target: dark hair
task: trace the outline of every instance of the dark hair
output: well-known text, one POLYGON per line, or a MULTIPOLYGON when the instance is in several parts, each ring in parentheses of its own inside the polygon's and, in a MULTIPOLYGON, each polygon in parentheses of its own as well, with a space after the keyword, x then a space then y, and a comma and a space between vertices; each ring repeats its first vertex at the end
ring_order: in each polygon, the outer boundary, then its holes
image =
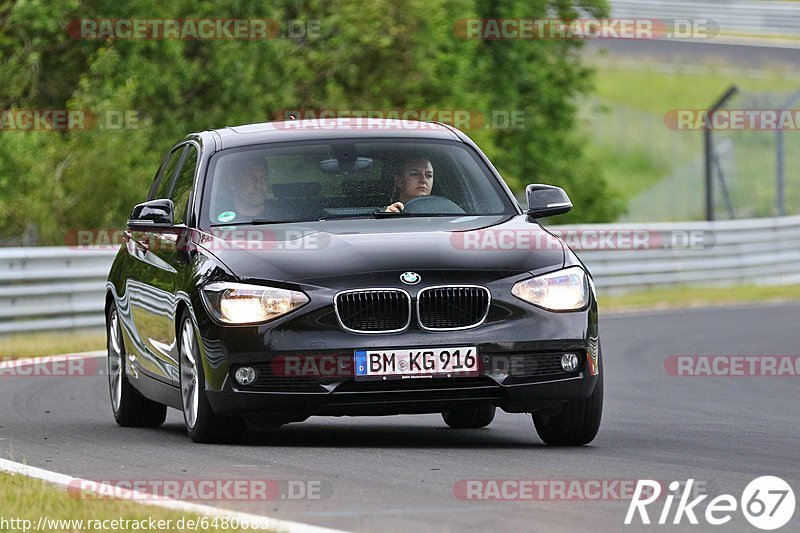
POLYGON ((416 161, 421 160, 426 161, 432 164, 432 158, 425 154, 420 152, 411 152, 393 157, 389 165, 391 169, 391 175, 394 177, 401 175, 406 164, 412 161, 416 161))

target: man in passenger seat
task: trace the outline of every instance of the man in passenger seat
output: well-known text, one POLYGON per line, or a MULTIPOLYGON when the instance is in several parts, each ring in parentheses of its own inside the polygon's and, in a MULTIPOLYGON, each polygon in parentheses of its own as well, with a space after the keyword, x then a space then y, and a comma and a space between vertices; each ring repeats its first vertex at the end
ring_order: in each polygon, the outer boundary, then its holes
POLYGON ((268 165, 264 158, 242 158, 231 163, 226 178, 226 182, 230 190, 234 208, 233 210, 237 216, 251 218, 264 214, 266 197, 271 193, 268 165))

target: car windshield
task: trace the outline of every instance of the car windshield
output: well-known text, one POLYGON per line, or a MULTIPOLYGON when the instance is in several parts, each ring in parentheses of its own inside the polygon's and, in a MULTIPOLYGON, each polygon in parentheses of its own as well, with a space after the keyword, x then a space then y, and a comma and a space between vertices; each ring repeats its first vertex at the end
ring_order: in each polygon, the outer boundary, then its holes
POLYGON ((264 145, 224 150, 211 157, 205 187, 201 221, 212 226, 236 224, 314 221, 344 218, 367 218, 387 216, 471 216, 517 214, 516 209, 498 181, 473 150, 462 143, 427 141, 404 142, 395 139, 363 141, 348 139, 264 145))

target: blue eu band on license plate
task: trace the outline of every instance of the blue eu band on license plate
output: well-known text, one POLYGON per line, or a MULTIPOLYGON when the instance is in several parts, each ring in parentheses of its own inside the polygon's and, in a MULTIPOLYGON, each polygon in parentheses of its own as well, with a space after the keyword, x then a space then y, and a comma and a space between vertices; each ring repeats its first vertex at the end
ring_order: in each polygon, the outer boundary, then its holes
POLYGON ((433 348, 428 347, 410 348, 397 348, 366 350, 356 350, 354 354, 354 366, 356 378, 363 378, 402 379, 406 378, 468 376, 478 375, 478 363, 477 350, 475 346, 459 347, 433 348))

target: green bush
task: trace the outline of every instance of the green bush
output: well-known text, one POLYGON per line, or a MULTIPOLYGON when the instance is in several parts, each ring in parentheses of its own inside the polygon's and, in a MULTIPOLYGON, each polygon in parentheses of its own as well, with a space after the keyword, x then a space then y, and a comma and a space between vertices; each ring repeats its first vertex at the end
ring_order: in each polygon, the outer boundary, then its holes
MULTIPOLYGON (((137 115, 137 128, 120 130, 30 131, 0 131, 0 239, 18 237, 25 227, 36 226, 40 244, 62 244, 65 229, 122 226, 133 203, 141 202, 164 151, 188 132, 267 120, 286 109, 392 109, 479 110, 487 116, 496 111, 521 113, 523 128, 504 130, 482 128, 467 132, 485 149, 514 190, 521 191, 526 183, 547 182, 565 186, 577 205, 571 221, 611 221, 622 211, 605 180, 582 152, 583 141, 575 135, 575 101, 590 90, 590 72, 581 62, 579 41, 500 41, 463 39, 453 30, 457 20, 480 17, 577 17, 574 2, 561 0, 407 0, 343 0, 335 2, 283 0, 261 3, 228 0, 211 3, 188 1, 161 3, 149 1, 73 0, 55 5, 40 0, 6 3, 0 10, 0 101, 3 109, 73 109, 94 113, 134 111, 137 115), (72 20, 90 18, 270 18, 284 25, 289 19, 318 21, 320 36, 253 40, 76 40, 66 30, 72 20)), ((585 0, 579 7, 595 17, 607 12, 604 0, 585 0)))

